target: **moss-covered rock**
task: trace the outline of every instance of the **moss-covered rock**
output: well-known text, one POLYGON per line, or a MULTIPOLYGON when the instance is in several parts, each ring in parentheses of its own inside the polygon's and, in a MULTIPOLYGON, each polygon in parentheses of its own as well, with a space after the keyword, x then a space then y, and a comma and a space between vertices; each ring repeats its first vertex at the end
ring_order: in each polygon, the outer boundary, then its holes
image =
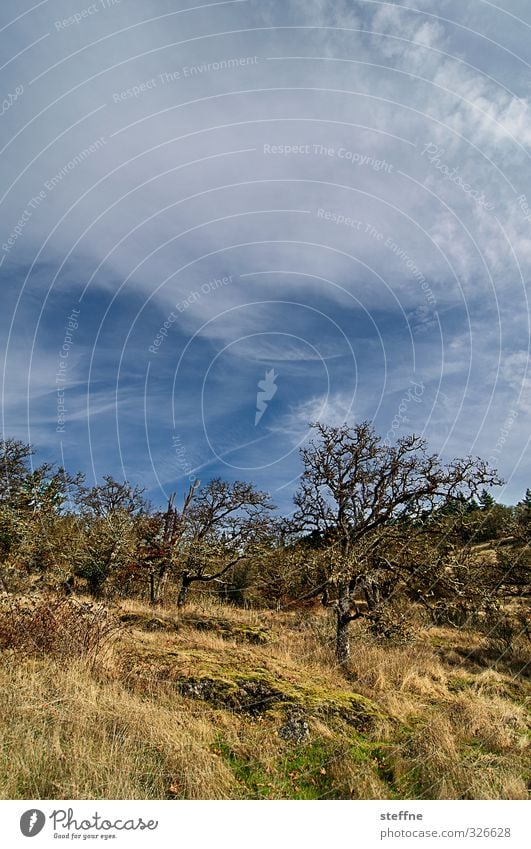
POLYGON ((201 618, 186 616, 181 620, 184 625, 192 627, 199 631, 212 632, 224 639, 231 639, 240 642, 246 642, 257 645, 267 643, 271 641, 271 632, 267 629, 257 626, 252 626, 244 623, 218 617, 201 618))
POLYGON ((152 632, 174 632, 179 630, 179 623, 173 619, 168 617, 154 616, 149 616, 144 614, 128 613, 120 615, 120 621, 126 625, 143 631, 152 632))
POLYGON ((147 615, 143 613, 128 612, 120 615, 120 621, 126 625, 139 630, 149 632, 175 632, 180 630, 184 627, 188 627, 198 631, 210 632, 224 639, 256 645, 266 644, 272 640, 271 631, 263 627, 250 625, 245 623, 219 617, 202 618, 195 616, 184 616, 178 619, 171 616, 162 614, 156 615, 147 615))
POLYGON ((265 659, 242 647, 233 650, 171 649, 162 652, 139 646, 139 651, 129 655, 126 662, 130 678, 137 676, 174 685, 182 695, 207 701, 214 707, 255 715, 265 714, 286 706, 296 707, 309 715, 325 719, 339 719, 360 731, 368 730, 377 719, 383 718, 382 712, 373 701, 349 689, 340 689, 325 678, 290 665, 272 661, 268 663, 265 659))

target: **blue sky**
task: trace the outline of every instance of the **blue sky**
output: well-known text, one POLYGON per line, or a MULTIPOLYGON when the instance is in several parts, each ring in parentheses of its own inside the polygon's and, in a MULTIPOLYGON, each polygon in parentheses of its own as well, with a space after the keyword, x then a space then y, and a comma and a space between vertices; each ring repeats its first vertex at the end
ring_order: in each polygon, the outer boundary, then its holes
POLYGON ((370 419, 388 442, 408 432, 422 433, 445 458, 474 452, 492 460, 508 483, 498 494, 504 501, 517 501, 531 482, 529 471, 529 289, 531 254, 531 131, 529 46, 531 11, 523 0, 494 3, 417 0, 416 4, 362 0, 241 0, 188 4, 158 0, 40 0, 4 0, 0 14, 0 70, 4 100, 0 116, 2 309, 0 313, 3 434, 33 442, 39 455, 84 471, 91 482, 107 472, 143 485, 156 504, 195 477, 253 480, 287 510, 300 469, 298 452, 314 419, 335 423, 370 419))

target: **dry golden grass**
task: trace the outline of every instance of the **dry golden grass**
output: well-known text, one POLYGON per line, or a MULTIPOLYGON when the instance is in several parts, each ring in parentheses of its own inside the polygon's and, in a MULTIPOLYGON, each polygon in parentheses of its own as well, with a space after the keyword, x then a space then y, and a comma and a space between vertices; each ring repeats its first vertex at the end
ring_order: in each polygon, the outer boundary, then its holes
POLYGON ((235 791, 233 776, 223 762, 208 750, 216 732, 207 715, 180 710, 179 700, 175 699, 171 707, 131 693, 116 681, 97 681, 86 664, 76 662, 64 669, 47 660, 27 660, 23 662, 14 659, 2 667, 0 681, 4 702, 0 733, 0 795, 5 798, 169 798, 174 795, 190 798, 229 798, 235 791))
POLYGON ((482 640, 476 634, 442 628, 426 630, 414 644, 401 646, 377 644, 360 629, 354 632, 350 669, 338 670, 333 657, 333 622, 325 611, 285 613, 238 610, 206 600, 177 615, 170 609, 156 611, 136 602, 127 602, 114 611, 118 618, 133 615, 110 648, 91 657, 54 658, 43 653, 5 650, 0 654, 0 797, 5 798, 440 798, 526 798, 526 764, 529 760, 528 686, 502 663, 478 667, 482 640), (297 742, 278 735, 293 712, 308 724, 308 737, 297 742), (214 622, 218 630, 201 630, 204 621, 214 622))

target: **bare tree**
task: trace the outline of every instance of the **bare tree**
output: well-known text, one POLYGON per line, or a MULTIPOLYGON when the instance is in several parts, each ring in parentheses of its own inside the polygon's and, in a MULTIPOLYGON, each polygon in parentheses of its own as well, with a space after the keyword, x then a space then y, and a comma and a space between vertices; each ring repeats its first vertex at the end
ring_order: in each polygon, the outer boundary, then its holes
POLYGON ((368 421, 351 427, 345 425, 334 427, 317 423, 312 425, 317 435, 301 452, 304 468, 299 489, 295 496, 295 524, 301 532, 320 534, 326 552, 327 577, 316 592, 327 592, 335 597, 332 602, 336 612, 336 653, 339 663, 345 663, 350 657, 349 623, 362 615, 355 597, 362 590, 369 599, 379 588, 379 582, 364 569, 385 531, 401 522, 425 521, 441 503, 458 496, 476 493, 479 487, 497 485, 502 482, 482 459, 471 457, 461 458, 444 465, 438 455, 428 453, 426 441, 415 435, 403 437, 392 446, 384 444, 368 421))
POLYGON ((133 485, 126 481, 118 482, 110 475, 104 475, 104 483, 90 488, 82 488, 77 499, 82 513, 95 517, 106 518, 121 512, 133 516, 146 512, 148 505, 143 495, 144 489, 133 485))
POLYGON ((137 524, 139 537, 139 545, 138 558, 140 564, 148 567, 150 599, 150 604, 155 605, 162 601, 172 567, 179 562, 181 554, 179 545, 185 533, 187 514, 200 481, 196 480, 189 490, 184 500, 183 508, 180 512, 175 506, 175 492, 170 496, 165 511, 141 517, 137 524))
POLYGON ((182 607, 186 602, 190 586, 195 582, 206 583, 220 580, 237 564, 251 556, 255 549, 269 533, 271 520, 269 514, 274 508, 267 493, 257 490, 252 484, 238 481, 231 483, 215 478, 199 490, 187 510, 185 531, 179 543, 182 553, 179 581, 178 607, 182 607))

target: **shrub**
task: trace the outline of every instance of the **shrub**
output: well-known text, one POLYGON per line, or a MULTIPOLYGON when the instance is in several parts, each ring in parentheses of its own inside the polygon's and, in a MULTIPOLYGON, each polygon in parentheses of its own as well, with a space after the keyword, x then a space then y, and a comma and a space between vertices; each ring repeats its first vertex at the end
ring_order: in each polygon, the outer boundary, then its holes
POLYGON ((369 633, 379 641, 391 641, 397 644, 410 642, 414 639, 418 623, 415 621, 418 617, 417 611, 410 605, 401 604, 397 598, 394 602, 380 603, 371 614, 368 626, 369 633))
POLYGON ((511 613, 492 606, 488 616, 478 629, 488 638, 488 649, 490 656, 496 659, 512 660, 515 656, 516 648, 521 639, 529 638, 529 621, 524 612, 511 613))
POLYGON ((44 593, 34 597, 8 596, 0 601, 0 649, 14 649, 26 655, 46 655, 62 658, 87 657, 94 660, 102 647, 115 637, 121 625, 108 609, 100 604, 83 603, 75 599, 62 597, 52 593, 44 593))

